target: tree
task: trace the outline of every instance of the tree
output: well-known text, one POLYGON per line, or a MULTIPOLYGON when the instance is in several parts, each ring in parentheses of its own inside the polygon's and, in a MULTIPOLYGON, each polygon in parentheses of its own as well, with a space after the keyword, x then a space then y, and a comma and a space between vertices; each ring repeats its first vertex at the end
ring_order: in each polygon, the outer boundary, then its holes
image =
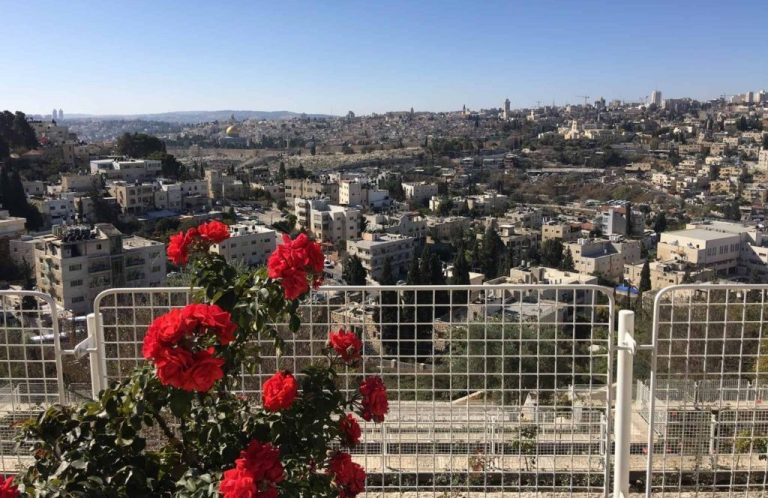
POLYGON ((11 150, 20 149, 26 150, 36 148, 39 144, 34 130, 29 123, 24 113, 18 111, 14 113, 6 110, 0 113, 0 159, 7 158, 11 150))
POLYGON ((364 267, 363 267, 361 259, 356 255, 346 257, 343 264, 342 279, 349 285, 365 285, 367 273, 364 267))
POLYGON ((541 250, 541 264, 544 266, 554 268, 559 268, 563 257, 564 247, 562 242, 558 239, 548 239, 542 243, 541 250))
POLYGON ((725 204, 722 209, 723 216, 728 220, 739 221, 741 220, 741 214, 740 207, 739 203, 737 199, 734 199, 730 202, 725 204))
POLYGON ((575 263, 570 248, 566 248, 564 258, 563 256, 562 262, 559 269, 566 271, 575 271, 575 263))
POLYGON ((142 133, 135 133, 131 134, 126 132, 118 138, 116 146, 117 153, 123 155, 134 158, 148 158, 154 153, 166 153, 166 146, 160 139, 154 136, 142 133))
POLYGON ((660 212, 656 217, 654 221, 653 227, 654 231, 658 234, 664 232, 667 228, 667 221, 665 212, 660 212))
MULTIPOLYGON (((464 246, 462 242, 459 247, 453 263, 452 275, 450 281, 451 285, 470 285, 469 265, 466 259, 464 246)), ((454 291, 453 293, 452 302, 456 304, 468 303, 468 291, 454 291)))
POLYGON ((26 227, 31 230, 38 230, 43 224, 43 220, 42 216, 36 207, 28 203, 20 176, 17 171, 7 166, 0 169, 0 203, 4 208, 8 210, 11 216, 22 217, 26 219, 26 227))
POLYGON ((491 279, 499 276, 501 258, 505 248, 503 242, 494 228, 490 225, 484 233, 480 255, 480 260, 481 270, 487 279, 491 279))
POLYGON ((649 262, 650 261, 646 260, 642 268, 640 277, 639 290, 640 292, 644 292, 650 290, 652 286, 651 283, 651 278, 649 262))
POLYGON ((183 176, 186 171, 185 166, 180 162, 173 155, 158 151, 150 154, 149 159, 161 160, 162 175, 167 178, 178 179, 183 176))
POLYGON ((286 177, 286 168, 284 162, 281 161, 279 167, 278 174, 276 180, 280 183, 284 182, 284 181, 286 177))

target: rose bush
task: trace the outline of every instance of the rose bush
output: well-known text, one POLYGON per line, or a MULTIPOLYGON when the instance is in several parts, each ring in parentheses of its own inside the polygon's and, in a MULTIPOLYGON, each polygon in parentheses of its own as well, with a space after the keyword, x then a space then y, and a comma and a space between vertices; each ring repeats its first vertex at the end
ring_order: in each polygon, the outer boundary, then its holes
POLYGON ((268 268, 239 273, 209 248, 230 236, 225 225, 213 221, 172 236, 167 253, 172 264, 189 264, 198 301, 154 318, 146 332, 141 353, 146 361, 129 378, 102 391, 97 399, 78 406, 53 405, 24 428, 23 443, 33 447, 35 462, 17 478, 0 479, 0 498, 23 496, 95 496, 116 497, 151 496, 251 498, 302 497, 352 498, 365 489, 365 470, 347 453, 334 448, 351 448, 360 442, 362 431, 357 418, 381 423, 389 409, 385 386, 379 377, 361 378, 357 392, 343 392, 336 368, 353 368, 361 363, 362 341, 352 330, 329 331, 325 356, 297 373, 281 369, 262 382, 259 396, 251 398, 241 392, 253 389, 245 385, 243 373, 257 374, 264 366, 259 351, 268 346, 281 355, 286 332, 300 330, 299 299, 321 283, 324 257, 319 246, 302 233, 295 239, 285 238, 268 260, 268 268), (287 331, 276 324, 288 324, 287 331))

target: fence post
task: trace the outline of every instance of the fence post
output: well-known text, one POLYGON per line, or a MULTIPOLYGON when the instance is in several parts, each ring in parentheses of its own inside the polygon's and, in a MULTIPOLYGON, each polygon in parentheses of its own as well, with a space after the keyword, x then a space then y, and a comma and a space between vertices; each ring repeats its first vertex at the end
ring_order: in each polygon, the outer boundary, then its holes
POLYGON ((89 313, 86 320, 89 342, 90 340, 89 354, 90 372, 91 376, 92 396, 94 399, 98 399, 98 394, 104 387, 104 379, 106 375, 103 342, 103 335, 99 329, 100 325, 96 313, 89 313))
POLYGON ((634 312, 627 310, 620 310, 618 319, 617 376, 615 410, 615 458, 614 481, 614 498, 628 497, 629 489, 630 454, 631 435, 632 399, 633 365, 633 357, 635 352, 634 329, 634 312))

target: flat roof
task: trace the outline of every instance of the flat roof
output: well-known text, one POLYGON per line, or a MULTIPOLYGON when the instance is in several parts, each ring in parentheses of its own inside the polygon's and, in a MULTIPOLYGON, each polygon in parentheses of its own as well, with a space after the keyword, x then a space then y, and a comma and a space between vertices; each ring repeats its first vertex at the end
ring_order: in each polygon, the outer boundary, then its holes
POLYGON ((663 233, 662 236, 664 235, 682 237, 707 241, 711 241, 737 237, 740 236, 736 233, 728 233, 699 228, 689 229, 663 233))

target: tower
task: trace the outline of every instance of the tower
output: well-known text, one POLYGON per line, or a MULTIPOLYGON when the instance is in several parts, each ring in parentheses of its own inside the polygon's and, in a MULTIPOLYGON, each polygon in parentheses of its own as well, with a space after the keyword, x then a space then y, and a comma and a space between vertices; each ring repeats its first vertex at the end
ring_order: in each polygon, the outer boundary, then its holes
POLYGON ((57 119, 57 110, 54 108, 52 111, 51 117, 52 121, 56 121, 57 119))
POLYGON ((504 103, 503 119, 507 120, 509 119, 510 109, 510 100, 507 98, 504 103))
POLYGON ((60 108, 58 111, 58 118, 59 120, 63 120, 64 118, 63 110, 60 108))
POLYGON ((662 95, 661 91, 657 90, 654 90, 651 94, 651 98, 650 103, 654 104, 658 107, 662 106, 662 95))

